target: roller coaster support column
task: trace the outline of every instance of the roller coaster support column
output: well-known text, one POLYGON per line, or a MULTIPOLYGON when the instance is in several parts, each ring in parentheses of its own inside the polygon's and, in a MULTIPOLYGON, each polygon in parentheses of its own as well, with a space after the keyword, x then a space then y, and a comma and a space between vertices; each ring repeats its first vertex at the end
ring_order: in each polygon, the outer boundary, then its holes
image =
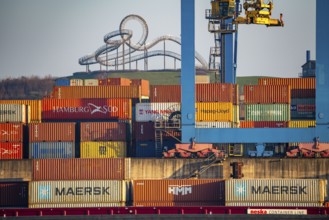
POLYGON ((195 138, 195 15, 195 0, 181 0, 181 52, 182 56, 181 63, 181 101, 181 107, 182 137, 182 143, 187 143, 191 142, 191 138, 195 138))
POLYGON ((329 8, 329 0, 317 0, 316 3, 316 136, 320 137, 321 142, 328 141, 321 138, 322 137, 328 137, 329 135, 328 126, 329 128, 329 103, 328 99, 329 77, 329 61, 328 57, 329 49, 329 44, 328 40, 329 32, 328 23, 326 18, 327 12, 329 8))

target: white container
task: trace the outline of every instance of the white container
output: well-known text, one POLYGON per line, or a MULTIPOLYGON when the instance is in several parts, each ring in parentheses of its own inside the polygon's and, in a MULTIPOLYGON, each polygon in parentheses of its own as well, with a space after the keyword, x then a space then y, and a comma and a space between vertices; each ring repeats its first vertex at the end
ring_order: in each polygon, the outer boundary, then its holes
POLYGON ((99 84, 99 83, 98 79, 84 79, 83 82, 84 82, 84 86, 98 86, 99 84))
POLYGON ((0 104, 0 123, 26 123, 30 122, 27 120, 30 118, 28 114, 29 112, 29 107, 23 104, 0 104))
POLYGON ((70 86, 83 86, 84 82, 83 83, 83 79, 70 79, 70 86))
POLYGON ((232 128, 232 122, 195 122, 195 127, 198 128, 232 128))
POLYGON ((145 122, 161 120, 167 120, 172 116, 181 111, 181 107, 180 103, 174 102, 161 102, 157 103, 153 102, 154 103, 137 103, 136 106, 136 112, 135 110, 136 116, 136 121, 139 122, 145 122))
POLYGON ((125 206, 127 199, 127 182, 120 180, 94 180, 90 181, 86 180, 66 181, 62 180, 60 181, 33 181, 29 183, 29 208, 46 208, 69 207, 106 207, 125 206))
POLYGON ((227 180, 225 188, 226 192, 225 194, 226 198, 225 206, 314 206, 323 206, 326 195, 326 187, 327 183, 326 180, 316 179, 237 179, 227 180))

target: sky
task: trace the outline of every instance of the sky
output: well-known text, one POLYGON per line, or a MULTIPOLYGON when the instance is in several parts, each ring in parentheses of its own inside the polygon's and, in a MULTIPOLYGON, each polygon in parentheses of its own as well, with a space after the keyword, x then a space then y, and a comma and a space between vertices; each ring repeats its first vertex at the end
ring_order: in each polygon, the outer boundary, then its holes
MULTIPOLYGON (((133 14, 141 16, 147 22, 149 33, 146 41, 149 42, 160 36, 169 34, 175 36, 180 36, 180 0, 168 0, 164 1, 154 0, 34 0, 0 0, 0 79, 27 76, 37 76, 42 77, 49 76, 58 77, 69 76, 78 71, 85 71, 87 67, 79 65, 78 61, 80 57, 91 54, 104 44, 103 38, 107 33, 118 30, 121 20, 128 15, 133 14)), ((315 0, 274 0, 273 18, 278 18, 280 13, 284 15, 285 27, 268 27, 257 25, 239 25, 237 76, 263 76, 286 77, 297 77, 301 70, 301 66, 306 62, 306 50, 311 50, 311 59, 315 59, 315 0)), ((205 18, 205 10, 210 8, 210 0, 195 0, 195 48, 208 62, 210 47, 214 46, 214 35, 208 32, 208 22, 205 18)), ((138 22, 132 21, 126 27, 132 29, 133 33, 132 42, 140 39, 142 28, 138 22)), ((148 59, 148 69, 163 69, 163 57, 148 59)), ((170 42, 166 42, 166 49, 180 53, 180 46, 170 42)), ((174 69, 174 60, 166 57, 166 67, 174 69)), ((99 70, 101 65, 92 65, 89 70, 99 70)), ((138 61, 138 69, 144 69, 143 62, 138 61)), ((153 48, 162 50, 163 42, 153 48)), ((180 62, 176 62, 176 67, 180 67, 180 62)), ((132 67, 136 66, 135 62, 132 67)), ((130 66, 126 65, 126 69, 130 66)))

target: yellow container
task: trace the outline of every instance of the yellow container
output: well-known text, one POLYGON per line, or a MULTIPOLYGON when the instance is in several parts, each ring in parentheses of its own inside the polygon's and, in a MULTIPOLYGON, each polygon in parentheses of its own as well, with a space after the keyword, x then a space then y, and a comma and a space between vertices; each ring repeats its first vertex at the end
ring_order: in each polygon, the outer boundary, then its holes
POLYGON ((80 145, 80 158, 117 158, 126 157, 127 146, 126 142, 114 142, 110 141, 108 142, 81 142, 80 145))
POLYGON ((29 122, 32 123, 37 123, 41 122, 41 100, 0 100, 0 104, 23 104, 29 106, 28 111, 29 109, 30 113, 29 115, 30 117, 29 122))
POLYGON ((316 121, 314 120, 292 120, 294 121, 289 121, 288 123, 288 127, 291 128, 304 128, 315 127, 316 125, 316 121))
POLYGON ((233 104, 230 102, 199 102, 197 103, 196 104, 196 121, 228 121, 232 122, 234 117, 233 108, 233 104))

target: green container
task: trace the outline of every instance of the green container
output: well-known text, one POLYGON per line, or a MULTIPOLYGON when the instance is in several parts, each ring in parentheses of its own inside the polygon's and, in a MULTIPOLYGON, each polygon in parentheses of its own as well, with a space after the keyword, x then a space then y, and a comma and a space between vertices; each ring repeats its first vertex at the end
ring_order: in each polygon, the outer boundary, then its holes
POLYGON ((245 107, 245 120, 248 121, 289 121, 290 119, 290 104, 246 104, 245 107))

